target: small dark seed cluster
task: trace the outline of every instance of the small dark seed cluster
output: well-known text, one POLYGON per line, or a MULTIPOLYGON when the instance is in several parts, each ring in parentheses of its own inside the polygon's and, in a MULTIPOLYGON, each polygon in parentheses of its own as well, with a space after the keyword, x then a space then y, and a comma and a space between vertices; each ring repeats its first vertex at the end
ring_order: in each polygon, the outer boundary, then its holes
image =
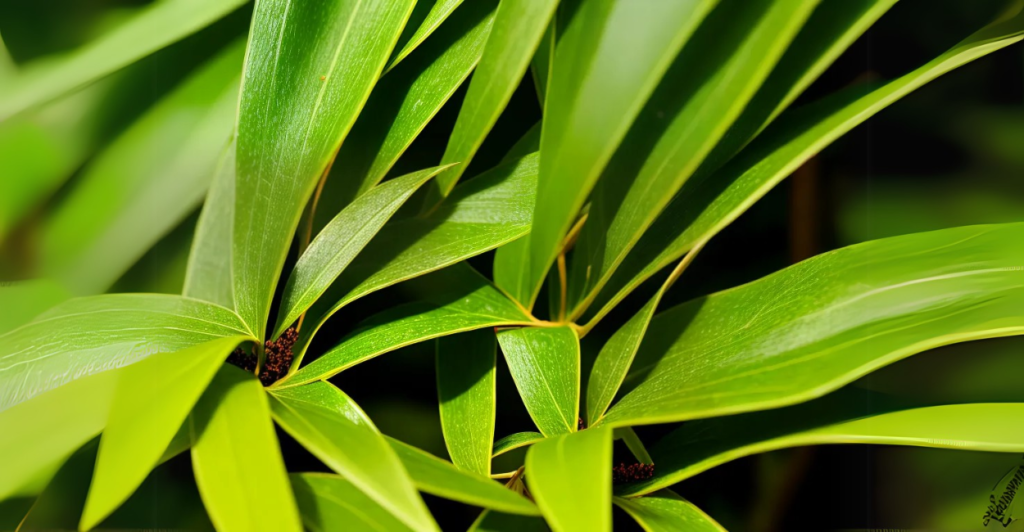
POLYGON ((259 375, 260 381, 266 386, 270 385, 286 375, 293 360, 293 353, 292 349, 298 338, 296 327, 290 327, 275 341, 266 341, 264 347, 266 356, 264 365, 259 375))
POLYGON ((625 463, 621 463, 613 468, 613 483, 618 484, 640 481, 652 478, 654 474, 654 464, 647 464, 639 463, 627 465, 625 463))
POLYGON ((243 349, 242 347, 239 347, 231 353, 227 359, 227 363, 234 365, 250 373, 254 373, 257 366, 258 360, 256 355, 243 349))

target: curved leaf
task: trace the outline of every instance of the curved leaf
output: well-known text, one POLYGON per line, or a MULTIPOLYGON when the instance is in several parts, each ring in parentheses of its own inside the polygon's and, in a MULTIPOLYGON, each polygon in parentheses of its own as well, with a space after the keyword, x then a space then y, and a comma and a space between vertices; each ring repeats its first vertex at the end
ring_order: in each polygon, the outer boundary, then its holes
POLYGON ((44 103, 122 68, 143 57, 183 38, 210 24, 245 3, 244 0, 168 0, 148 6, 130 20, 92 42, 63 57, 51 57, 23 67, 0 92, 0 123, 12 115, 38 104, 44 103))
POLYGON ((419 47, 452 13, 464 0, 436 0, 431 9, 412 35, 405 43, 402 48, 393 58, 387 68, 388 72, 405 58, 414 50, 419 47))
POLYGON ((1024 250, 1012 244, 1024 238, 1024 223, 949 229, 869 242, 821 255, 754 282, 681 305, 654 317, 628 379, 641 383, 611 409, 601 423, 616 426, 670 422, 777 407, 815 398, 889 363, 933 347, 979 338, 1024 334, 1024 319, 1017 310, 1024 301, 1024 250))
POLYGON ((237 336, 252 337, 237 316, 228 310, 211 304, 178 296, 142 294, 117 294, 74 299, 54 307, 31 322, 0 337, 0 411, 49 390, 84 376, 127 365, 156 353, 177 351, 218 338, 237 336))
POLYGON ((301 2, 286 0, 263 0, 256 4, 243 76, 236 142, 236 183, 233 249, 233 278, 236 309, 258 338, 263 339, 270 306, 283 263, 303 209, 314 188, 365 103, 412 9, 413 0, 384 0, 301 2))
POLYGON ((494 448, 492 457, 495 457, 515 449, 530 445, 545 438, 543 434, 535 432, 522 432, 512 434, 501 439, 494 443, 494 448))
POLYGON ((304 386, 272 391, 271 407, 274 418, 286 431, 333 470, 342 475, 385 509, 414 530, 436 530, 437 526, 434 522, 395 453, 359 406, 340 390, 324 381, 304 386))
POLYGON ((183 290, 183 295, 212 302, 230 309, 234 309, 234 300, 231 270, 231 243, 234 221, 235 147, 233 138, 222 153, 197 223, 189 256, 183 290))
POLYGON ((496 341, 493 331, 485 329, 438 339, 436 351, 436 366, 441 424, 446 446, 453 462, 460 468, 486 477, 490 475, 496 408, 496 341))
POLYGON ((554 532, 584 531, 593 532, 610 532, 612 528, 611 493, 612 433, 610 429, 600 428, 561 435, 534 444, 527 453, 526 462, 527 483, 530 491, 554 532))
POLYGON ((498 332, 498 339, 517 388, 532 419, 546 437, 576 431, 578 426, 580 387, 580 354, 578 337, 575 330, 566 326, 548 328, 528 327, 509 329, 498 332))
POLYGON ((540 171, 534 223, 530 238, 530 272, 525 294, 512 294, 531 308, 549 268, 560 251, 562 242, 595 182, 632 122, 677 53, 716 1, 710 0, 671 2, 652 0, 625 2, 600 0, 582 3, 559 40, 547 97, 541 152, 545 154, 540 171))
POLYGON ((255 376, 231 365, 223 365, 197 404, 190 418, 193 470, 200 494, 212 522, 218 531, 302 531, 301 524, 271 419, 266 394, 255 376))
POLYGON ((315 532, 326 532, 336 530, 343 530, 357 532, 394 532, 415 530, 401 521, 354 485, 340 476, 320 473, 290 474, 291 483, 305 527, 315 532))
POLYGON ((698 532, 725 532, 725 529, 697 507, 688 501, 667 490, 647 497, 630 499, 614 498, 614 503, 627 512, 641 525, 646 532, 669 532, 683 530, 698 532))
POLYGON ((177 352, 157 354, 120 371, 106 426, 101 439, 91 484, 80 522, 80 530, 91 530, 122 504, 135 490, 158 463, 196 402, 226 357, 246 337, 226 337, 177 352))
POLYGON ((419 490, 436 496, 472 505, 518 515, 540 515, 539 509, 526 498, 484 476, 461 470, 449 462, 436 457, 426 452, 391 438, 387 438, 419 490))

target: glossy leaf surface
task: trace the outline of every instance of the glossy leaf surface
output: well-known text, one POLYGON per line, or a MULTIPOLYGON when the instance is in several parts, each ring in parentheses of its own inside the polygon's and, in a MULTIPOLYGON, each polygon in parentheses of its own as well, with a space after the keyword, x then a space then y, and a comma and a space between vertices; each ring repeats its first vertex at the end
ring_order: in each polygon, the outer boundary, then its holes
POLYGON ((684 530, 698 532, 725 532, 724 528, 693 504, 667 490, 647 497, 629 499, 615 498, 614 503, 628 513, 648 532, 668 532, 684 530))
POLYGON ((537 432, 523 432, 512 434, 501 439, 494 443, 493 456, 498 456, 515 449, 523 447, 544 439, 544 435, 537 432))
POLYGON ((354 532, 394 532, 415 530, 402 522, 353 484, 340 476, 320 473, 290 474, 292 486, 303 522, 306 528, 315 532, 326 532, 336 530, 350 530, 354 532))
POLYGON ((394 57, 388 66, 389 71, 393 68, 413 51, 419 47, 452 13, 464 0, 436 0, 433 6, 419 26, 394 57))
POLYGON ((546 328, 528 327, 503 330, 498 333, 498 339, 517 388, 532 419, 543 434, 549 436, 574 432, 578 425, 580 390, 580 359, 579 342, 576 332, 568 326, 546 328))
POLYGON ((526 461, 527 481, 530 491, 554 532, 586 531, 597 532, 610 532, 612 528, 611 490, 612 433, 610 429, 601 428, 587 430, 546 439, 533 445, 528 451, 526 461))
POLYGON ((441 424, 446 446, 453 463, 462 469, 484 476, 489 476, 496 414, 496 340, 493 331, 485 329, 437 339, 436 368, 441 424))
POLYGON ((197 224, 189 256, 183 291, 185 296, 212 302, 230 309, 235 308, 231 270, 231 244, 233 235, 235 171, 235 148, 233 139, 222 153, 219 160, 197 224))

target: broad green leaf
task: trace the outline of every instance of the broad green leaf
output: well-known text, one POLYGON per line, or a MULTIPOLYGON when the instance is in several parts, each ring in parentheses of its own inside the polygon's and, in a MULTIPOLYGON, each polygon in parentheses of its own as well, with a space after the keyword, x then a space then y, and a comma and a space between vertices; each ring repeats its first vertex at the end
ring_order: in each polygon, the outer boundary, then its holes
POLYGON ((441 424, 446 446, 453 463, 460 468, 486 477, 490 475, 496 410, 496 341, 493 331, 484 329, 438 339, 436 351, 436 366, 441 424))
POLYGON ((628 372, 634 358, 664 292, 663 288, 628 321, 618 329, 602 348, 592 368, 587 385, 587 415, 586 420, 588 426, 596 425, 611 404, 628 372))
POLYGON ((724 528, 693 504, 670 491, 666 490, 647 497, 627 499, 617 497, 613 499, 614 503, 625 511, 637 521, 646 532, 671 532, 683 530, 698 532, 725 532, 724 528))
POLYGON ((432 196, 442 198, 450 192, 471 162, 476 152, 504 109, 525 72, 557 5, 558 0, 503 0, 498 8, 483 54, 473 76, 441 163, 462 163, 440 174, 430 189, 432 196))
POLYGON ((271 420, 267 397, 259 381, 251 374, 231 365, 223 365, 189 417, 192 440, 192 463, 197 486, 211 520, 218 531, 302 531, 301 523, 271 420))
POLYGON ((212 379, 225 358, 246 337, 226 337, 177 352, 158 354, 120 370, 106 426, 101 439, 96 465, 80 522, 80 530, 91 530, 123 503, 135 490, 158 463, 196 402, 212 379))
POLYGON ((298 260, 286 285, 283 296, 281 316, 276 327, 275 336, 280 334, 297 320, 330 286, 392 216, 421 185, 446 168, 440 166, 419 171, 387 182, 370 190, 340 212, 313 240, 298 260))
POLYGON ((567 326, 554 327, 524 327, 500 331, 497 336, 516 386, 532 419, 545 436, 552 436, 576 431, 578 426, 580 387, 580 360, 579 341, 575 330, 567 326))
POLYGON ((389 437, 388 439, 418 489, 430 494, 463 503, 513 514, 526 515, 540 515, 539 509, 526 498, 520 495, 485 476, 461 470, 451 463, 436 457, 426 452, 389 437))
POLYGON ((529 232, 532 219, 532 208, 536 185, 537 155, 532 155, 498 167, 457 187, 442 206, 429 214, 401 220, 385 226, 335 284, 311 309, 311 314, 320 316, 315 326, 304 330, 302 339, 303 347, 330 315, 347 304, 367 294, 386 287, 451 265, 487 251, 520 237, 529 232))
POLYGON ((522 301, 531 309, 548 270, 560 252, 562 242, 598 177, 634 119, 679 50, 714 4, 715 0, 676 2, 649 0, 626 2, 600 0, 582 3, 559 40, 548 89, 541 145, 544 156, 539 178, 534 222, 530 238, 528 297, 522 301))
POLYGON ((234 300, 231 270, 231 243, 234 219, 235 147, 233 139, 222 152, 197 224, 189 256, 183 291, 183 295, 212 302, 230 309, 234 309, 234 300))
POLYGON ((644 232, 726 132, 764 81, 819 0, 723 0, 722 4, 707 17, 672 64, 626 136, 593 190, 587 220, 576 244, 570 281, 570 305, 574 307, 600 288, 644 232))
POLYGON ((92 42, 64 56, 45 58, 23 67, 15 77, 0 90, 0 122, 19 112, 39 104, 47 102, 75 89, 103 77, 193 33, 215 21, 245 3, 241 0, 167 0, 147 6, 130 20, 92 42))
POLYGON ((868 118, 938 76, 994 51, 1024 39, 1024 13, 993 24, 981 30, 940 56, 914 71, 881 86, 856 86, 819 102, 783 115, 720 171, 701 174, 688 182, 627 257, 595 301, 595 306, 600 309, 592 319, 599 319, 641 283, 700 243, 714 236, 793 171, 831 142, 868 118))
POLYGON ((27 323, 43 312, 69 298, 70 294, 60 284, 48 279, 38 279, 29 281, 10 283, 0 283, 0 300, 3 304, 0 308, 0 335, 4 334, 27 323))
POLYGON ((825 444, 867 444, 900 445, 997 452, 1020 452, 1024 447, 1024 433, 1018 424, 1004 422, 1024 412, 1024 403, 987 403, 941 404, 936 406, 908 407, 909 402, 853 389, 845 389, 818 400, 787 408, 695 421, 677 429, 655 444, 651 450, 656 466, 654 477, 646 481, 625 485, 621 489, 623 495, 642 495, 687 479, 716 466, 746 456, 789 447, 825 444))
POLYGON ((33 399, 0 412, 0 433, 5 435, 0 442, 0 500, 18 496, 35 495, 40 491, 68 457, 84 444, 99 434, 105 425, 117 379, 117 371, 108 371, 76 380, 33 399))
POLYGON ((439 337, 477 329, 511 325, 523 325, 532 323, 532 319, 491 285, 487 280, 467 266, 458 265, 423 278, 424 284, 438 280, 457 278, 457 283, 438 282, 440 286, 452 287, 436 295, 429 295, 414 303, 403 305, 381 312, 331 350, 275 385, 281 387, 293 386, 328 378, 358 363, 408 345, 439 337))
POLYGON ((611 532, 612 510, 611 506, 612 490, 611 466, 612 460, 612 431, 606 428, 595 428, 546 439, 531 446, 526 456, 526 478, 530 491, 554 532, 586 531, 591 532, 611 532))
MULTIPOLYGON (((387 68, 388 72, 389 71, 416 49, 442 24, 464 0, 436 0, 431 9, 412 35, 405 43, 402 48, 393 58, 387 68)), ((474 3, 481 3, 478 1, 474 3)))
POLYGON ((291 484, 305 527, 314 532, 326 532, 338 530, 357 532, 390 532, 407 531, 411 532, 415 530, 404 523, 350 482, 337 475, 317 473, 290 474, 291 484))
POLYGON ((434 522, 395 453, 359 406, 340 390, 325 381, 302 386, 278 390, 271 393, 271 407, 274 418, 288 433, 333 470, 343 476, 380 505, 414 530, 436 530, 437 526, 434 522))
POLYGON ((190 213, 201 200, 214 174, 218 157, 232 130, 237 104, 238 79, 243 57, 243 48, 239 42, 213 59, 145 114, 123 133, 88 166, 74 190, 57 208, 45 225, 42 241, 42 266, 48 275, 60 280, 76 294, 85 295, 103 292, 153 245, 190 213))
POLYGON ((495 457, 515 449, 530 445, 545 438, 543 434, 535 432, 523 432, 512 434, 501 439, 494 443, 493 457, 495 457))
POLYGON ((146 294, 114 294, 74 299, 61 304, 42 314, 33 321, 0 337, 0 411, 54 388, 84 376, 127 365, 157 353, 177 351, 218 338, 233 336, 251 336, 237 316, 228 310, 211 304, 178 296, 146 294))
POLYGON ((339 152, 321 197, 323 203, 317 210, 328 217, 381 181, 405 151, 472 72, 479 60, 491 29, 497 4, 496 0, 474 0, 456 12, 402 66, 384 76, 375 88, 363 111, 339 152))
POLYGON ((1024 237, 1024 223, 957 228, 874 241, 823 254, 754 282, 680 305, 654 317, 628 379, 639 384, 611 409, 601 423, 613 426, 672 422, 784 406, 817 397, 878 368, 921 351, 956 342, 1024 333, 1024 319, 1016 309, 1024 300, 1023 250, 1013 244, 1024 237))
POLYGON ((550 529, 543 519, 535 517, 503 513, 490 510, 485 510, 473 524, 468 532, 548 532, 550 529))
POLYGON ((411 11, 414 0, 384 0, 301 2, 286 0, 264 0, 257 3, 253 18, 240 99, 236 145, 235 219, 233 245, 233 278, 236 307, 245 322, 263 339, 272 298, 293 235, 307 200, 365 103, 411 11))

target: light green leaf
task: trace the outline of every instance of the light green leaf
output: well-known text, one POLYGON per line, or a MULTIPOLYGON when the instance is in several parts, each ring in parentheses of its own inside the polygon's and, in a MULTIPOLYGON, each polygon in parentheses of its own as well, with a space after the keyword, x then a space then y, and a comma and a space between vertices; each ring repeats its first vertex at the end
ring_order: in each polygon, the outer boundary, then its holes
POLYGON ((540 171, 534 223, 530 239, 530 269, 526 307, 531 308, 549 268, 559 254, 562 242, 598 177, 634 119, 679 50, 713 5, 715 0, 676 2, 649 0, 626 2, 601 0, 582 3, 560 38, 547 98, 541 151, 545 154, 540 171))
POLYGON ((321 197, 320 216, 330 216, 381 181, 401 156, 474 69, 482 54, 492 25, 497 4, 496 0, 474 0, 460 9, 400 67, 384 76, 374 90, 365 108, 339 152, 321 197))
POLYGON ((612 461, 612 430, 604 428, 597 428, 558 436, 536 443, 529 449, 526 459, 526 478, 530 491, 554 532, 586 531, 591 532, 610 532, 612 517, 611 505, 612 491, 611 465, 612 461))
POLYGON ((234 219, 235 155, 235 146, 233 138, 222 153, 197 224, 189 255, 183 291, 183 295, 212 302, 230 309, 234 309, 234 300, 231 270, 231 243, 234 219))
POLYGON ((308 385, 273 391, 271 405, 274 418, 288 433, 333 470, 342 475, 380 505, 414 530, 436 530, 437 526, 434 522, 395 453, 359 406, 340 390, 326 382, 319 382, 308 385))
POLYGON ((683 530, 698 532, 725 532, 724 528, 693 504, 670 491, 666 490, 647 497, 627 499, 617 497, 613 499, 614 503, 624 510, 640 524, 646 532, 671 532, 683 530))
POLYGON ((570 306, 583 305, 571 314, 577 316, 671 199, 723 136, 764 81, 819 0, 723 0, 722 4, 707 17, 672 64, 640 114, 593 190, 587 220, 576 244, 570 281, 570 306))
POLYGON ((578 426, 580 387, 580 359, 579 342, 576 331, 566 326, 545 328, 527 327, 500 331, 497 336, 516 386, 532 419, 544 435, 551 436, 576 431, 578 426))
POLYGON ((503 513, 490 510, 485 510, 473 524, 468 532, 548 532, 550 529, 543 519, 535 517, 503 513))
POLYGON ((302 531, 301 523, 271 420, 266 394, 255 376, 231 365, 223 365, 197 404, 190 418, 190 429, 192 437, 192 464, 199 491, 210 518, 218 531, 302 531))
POLYGON ((243 46, 239 43, 219 55, 184 82, 124 132, 90 164, 72 193, 61 203, 45 225, 42 241, 42 267, 50 276, 60 280, 76 294, 85 295, 103 292, 153 245, 190 213, 201 200, 214 174, 218 157, 231 132, 237 103, 238 78, 243 56, 243 46))
POLYGON ((871 116, 928 82, 947 72, 994 51, 1024 39, 1024 13, 988 26, 915 71, 872 90, 873 86, 857 86, 809 106, 785 114, 721 170, 699 175, 688 182, 623 262, 594 303, 600 310, 592 320, 602 317, 637 286, 662 268, 677 260, 696 245, 709 239, 728 225, 778 183, 820 150, 871 116))
POLYGON ((494 448, 492 457, 495 457, 515 449, 530 445, 545 438, 543 434, 535 432, 522 432, 512 434, 501 439, 494 443, 494 448))
POLYGON ((403 305, 381 312, 331 350, 275 385, 279 387, 293 386, 328 378, 358 363, 405 346, 442 336, 497 326, 530 324, 532 320, 470 267, 457 265, 423 278, 421 284, 435 283, 446 288, 439 290, 440 294, 428 294, 415 303, 403 305))
POLYGON ((86 499, 97 453, 99 441, 94 438, 74 452, 59 468, 36 498, 17 526, 8 530, 25 531, 48 530, 76 530, 78 518, 82 512, 86 499))
POLYGON ((436 457, 426 452, 391 438, 387 438, 419 490, 430 494, 463 503, 514 514, 525 515, 540 515, 539 509, 527 499, 487 477, 459 469, 451 463, 436 457))
POLYGON ((498 167, 459 186, 441 207, 430 214, 401 220, 385 226, 328 292, 311 308, 312 315, 320 315, 315 327, 304 329, 301 341, 304 347, 326 319, 348 303, 377 290, 451 265, 492 249, 529 233, 536 185, 537 154, 498 167))
POLYGON ((326 532, 338 530, 357 532, 387 532, 414 531, 350 482, 337 475, 317 473, 290 474, 291 483, 305 527, 314 532, 326 532))
POLYGON ((251 336, 237 316, 228 310, 211 304, 178 296, 147 294, 115 294, 74 299, 61 304, 42 314, 33 321, 0 337, 0 411, 49 390, 84 376, 127 365, 156 353, 177 351, 218 338, 233 336, 251 336))
POLYGON ((80 530, 91 530, 122 504, 135 490, 158 463, 184 421, 226 357, 246 337, 226 337, 177 352, 157 354, 120 371, 106 426, 101 439, 96 465, 80 522, 80 530))
POLYGON ((558 3, 558 0, 503 0, 498 9, 482 56, 474 74, 442 159, 442 163, 462 163, 440 174, 429 190, 435 201, 449 193, 470 164, 476 152, 506 106, 524 74, 558 3))
POLYGON ((205 27, 245 3, 241 0, 166 0, 146 7, 130 20, 92 42, 62 57, 48 57, 23 67, 15 77, 0 90, 0 122, 17 113, 36 105, 47 102, 126 66, 205 27))
POLYGON ((784 406, 817 397, 878 368, 921 351, 959 341, 1024 334, 1024 319, 1017 310, 1024 300, 1023 250, 1013 244, 1024 237, 1024 223, 957 228, 874 241, 820 255, 757 281, 681 305, 655 316, 627 381, 640 384, 611 409, 601 423, 613 426, 671 422, 784 406))
MULTIPOLYGON (((393 58, 387 68, 388 72, 405 58, 414 50, 419 47, 452 13, 464 0, 436 0, 431 9, 411 37, 407 40, 402 48, 393 58)), ((473 3, 482 3, 478 0, 473 3)))
POLYGON ((598 422, 612 402, 627 374, 664 291, 663 288, 628 321, 618 329, 602 348, 592 368, 587 385, 587 425, 592 426, 598 422))
POLYGON ((48 279, 38 279, 28 281, 12 283, 0 283, 0 301, 5 302, 0 308, 0 335, 4 334, 27 323, 43 312, 69 298, 70 294, 60 284, 48 279))
POLYGON ((285 287, 275 336, 280 334, 299 319, 330 286, 392 216, 420 186, 447 167, 440 166, 415 172, 387 182, 370 190, 340 212, 313 240, 298 260, 285 287))
POLYGON ((117 379, 117 371, 109 371, 78 379, 38 397, 0 412, 0 434, 18 436, 0 438, 0 496, 0 501, 17 496, 35 495, 39 492, 68 457, 89 440, 98 435, 105 425, 117 379))
POLYGON ((243 77, 236 142, 236 184, 233 250, 233 278, 236 309, 258 338, 263 338, 272 298, 293 235, 306 202, 362 108, 412 10, 413 0, 384 0, 304 2, 285 0, 264 0, 256 3, 243 77))
POLYGON ((436 366, 441 424, 446 446, 453 462, 460 468, 486 477, 490 475, 496 410, 496 340, 493 331, 485 329, 437 339, 436 366))

